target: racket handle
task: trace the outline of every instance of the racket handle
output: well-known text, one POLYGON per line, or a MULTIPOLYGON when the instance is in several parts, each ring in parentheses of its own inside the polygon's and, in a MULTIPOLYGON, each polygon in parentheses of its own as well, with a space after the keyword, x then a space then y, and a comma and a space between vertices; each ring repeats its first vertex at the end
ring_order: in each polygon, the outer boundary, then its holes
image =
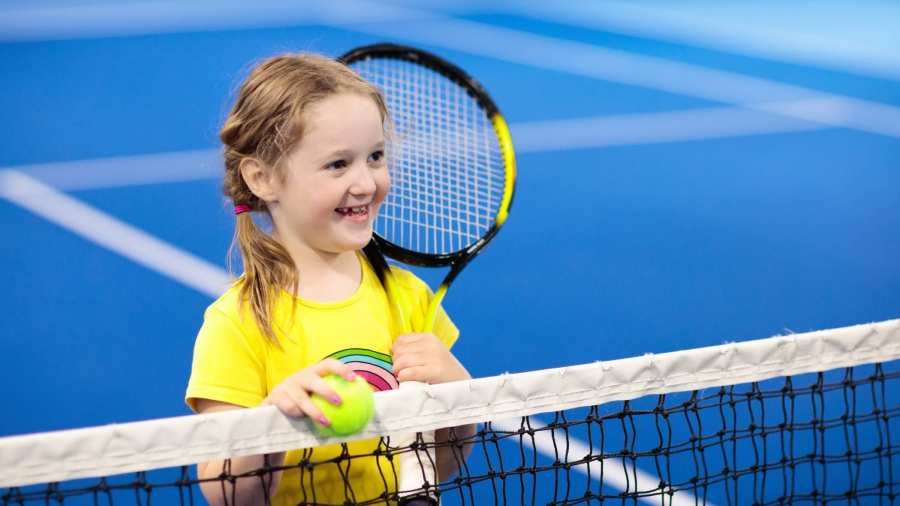
MULTIPOLYGON (((398 455, 398 492, 400 505, 417 506, 427 505, 436 506, 440 503, 434 490, 437 485, 436 453, 434 449, 435 431, 425 431, 420 433, 403 434, 396 437, 397 446, 411 448, 417 441, 421 443, 414 448, 403 452, 398 455)), ((401 389, 425 388, 428 384, 421 382, 407 381, 400 384, 401 389)))

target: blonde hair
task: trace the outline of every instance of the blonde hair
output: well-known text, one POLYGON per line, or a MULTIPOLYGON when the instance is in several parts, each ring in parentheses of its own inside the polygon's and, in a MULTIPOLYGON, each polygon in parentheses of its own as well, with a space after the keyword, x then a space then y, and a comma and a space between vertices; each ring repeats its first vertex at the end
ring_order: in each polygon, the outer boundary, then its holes
MULTIPOLYGON (((276 171, 276 175, 283 179, 285 175, 281 161, 302 138, 305 126, 304 111, 312 104, 339 93, 357 93, 371 98, 380 110, 383 122, 387 122, 388 116, 384 101, 378 90, 341 62, 313 54, 284 54, 267 59, 256 66, 241 85, 237 98, 220 131, 220 138, 224 148, 225 173, 223 191, 235 204, 247 206, 252 210, 270 215, 265 202, 254 195, 242 177, 241 164, 250 158, 276 171)), ((229 255, 231 259, 235 245, 239 246, 244 270, 240 295, 241 303, 248 303, 259 328, 266 337, 278 342, 272 323, 273 304, 279 290, 296 288, 298 281, 297 269, 284 246, 269 234, 261 230, 247 211, 237 215, 235 233, 229 255)))

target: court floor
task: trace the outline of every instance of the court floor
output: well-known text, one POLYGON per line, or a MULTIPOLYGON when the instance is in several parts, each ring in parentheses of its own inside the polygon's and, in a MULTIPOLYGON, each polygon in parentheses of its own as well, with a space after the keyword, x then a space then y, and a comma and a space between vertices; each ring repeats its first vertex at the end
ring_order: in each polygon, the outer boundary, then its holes
MULTIPOLYGON (((0 435, 5 435, 187 414, 183 399, 194 339, 205 309, 228 279, 225 259, 234 221, 219 189, 216 134, 240 79, 253 61, 278 52, 308 50, 336 56, 357 45, 390 40, 432 50, 470 71, 490 91, 509 120, 519 155, 518 191, 507 227, 453 286, 445 305, 463 333, 454 351, 475 377, 566 365, 896 318, 900 307, 900 64, 888 49, 899 47, 889 19, 900 11, 878 2, 863 2, 850 13, 827 1, 800 27, 784 9, 733 12, 713 2, 687 1, 679 14, 654 2, 597 4, 501 3, 489 8, 466 2, 311 3, 302 12, 282 2, 263 2, 250 11, 239 2, 195 3, 173 10, 158 3, 58 2, 13 2, 0 9, 0 107, 4 119, 0 147, 0 224, 7 235, 0 256, 3 283, 0 385, 5 415, 0 418, 0 435), (847 40, 827 36, 843 18, 847 40)), ((434 283, 441 273, 421 272, 434 283)))

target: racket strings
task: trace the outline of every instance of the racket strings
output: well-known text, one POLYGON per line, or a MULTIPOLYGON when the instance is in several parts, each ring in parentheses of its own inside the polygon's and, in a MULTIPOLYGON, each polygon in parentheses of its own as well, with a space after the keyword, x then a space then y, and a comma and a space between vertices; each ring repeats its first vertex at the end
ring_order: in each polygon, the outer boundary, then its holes
MULTIPOLYGON (((428 178, 434 174, 434 167, 438 168, 438 173, 443 174, 445 182, 454 185, 461 185, 469 183, 469 187, 485 195, 503 191, 503 180, 495 177, 490 177, 491 173, 481 172, 471 173, 464 177, 459 174, 458 166, 473 166, 490 164, 493 156, 501 156, 499 152, 487 154, 479 154, 472 158, 462 155, 449 157, 443 153, 425 153, 423 147, 417 146, 406 148, 403 140, 396 140, 391 142, 389 156, 393 155, 392 160, 405 160, 406 171, 401 175, 409 182, 428 178)), ((425 147, 426 143, 418 143, 425 147)))
POLYGON ((444 196, 436 196, 433 200, 424 201, 415 199, 420 195, 418 193, 409 195, 399 194, 392 197, 394 200, 393 204, 399 207, 406 208, 410 211, 419 211, 435 217, 453 213, 460 214, 459 219, 473 222, 485 217, 489 220, 493 219, 493 215, 490 214, 491 209, 485 207, 475 202, 469 206, 462 206, 457 202, 452 200, 455 196, 452 191, 448 191, 444 196))
POLYGON ((427 254, 449 254, 465 249, 479 240, 493 225, 502 200, 506 177, 501 148, 493 125, 483 109, 464 87, 437 72, 420 65, 396 59, 372 58, 351 64, 355 70, 383 91, 394 127, 394 134, 388 146, 388 160, 392 174, 392 189, 382 206, 374 227, 380 236, 403 248, 427 254))
POLYGON ((435 191, 434 181, 427 171, 417 172, 409 170, 400 177, 394 177, 392 182, 396 189, 396 195, 403 194, 413 199, 427 192, 434 192, 428 197, 442 201, 446 201, 448 205, 462 208, 471 207, 479 209, 488 214, 496 211, 495 207, 487 205, 499 190, 472 185, 471 182, 458 178, 449 178, 438 182, 437 187, 441 191, 435 191))

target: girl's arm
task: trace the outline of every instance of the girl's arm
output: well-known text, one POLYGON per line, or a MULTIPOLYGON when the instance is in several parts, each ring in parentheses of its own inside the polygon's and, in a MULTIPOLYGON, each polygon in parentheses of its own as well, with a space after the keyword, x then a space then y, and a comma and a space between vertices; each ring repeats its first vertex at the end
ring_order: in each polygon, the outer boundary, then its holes
MULTIPOLYGON (((434 384, 471 379, 470 375, 463 365, 456 359, 450 351, 433 333, 409 333, 397 337, 392 349, 394 373, 400 381, 416 381, 434 384)), ((439 480, 446 480, 455 474, 471 452, 472 444, 467 444, 458 450, 446 445, 436 449, 436 462, 439 480)), ((468 440, 476 433, 476 425, 464 425, 453 429, 458 440, 468 440)), ((451 428, 436 430, 435 440, 438 444, 448 442, 451 428)))
POLYGON ((436 430, 435 437, 436 444, 444 443, 450 440, 450 431, 453 430, 456 440, 465 442, 461 448, 455 448, 451 446, 439 446, 436 451, 436 464, 439 481, 444 481, 454 476, 467 459, 472 450, 473 444, 468 441, 476 434, 477 424, 472 424, 436 430))
MULTIPOLYGON (((309 416, 314 418, 327 427, 330 423, 318 407, 310 400, 311 393, 316 393, 336 405, 340 405, 341 399, 321 377, 330 374, 340 375, 351 381, 356 377, 350 367, 334 359, 328 359, 301 370, 288 377, 274 388, 262 403, 276 406, 285 415, 293 417, 309 416)), ((209 479, 214 480, 200 483, 201 492, 212 506, 231 504, 269 504, 265 499, 274 495, 281 477, 282 472, 274 472, 262 477, 252 476, 236 480, 233 486, 229 481, 216 480, 225 470, 225 460, 215 460, 198 464, 198 476, 200 480, 209 479)), ((284 452, 273 454, 243 457, 230 459, 229 475, 234 476, 260 469, 266 465, 275 467, 283 465, 285 456, 284 452)), ((197 399, 197 413, 207 413, 243 408, 237 405, 206 399, 197 399)))
MULTIPOLYGON (((264 487, 260 477, 250 476, 236 480, 233 486, 230 482, 216 479, 225 471, 226 460, 215 460, 198 464, 198 479, 201 480, 200 489, 203 495, 211 506, 224 506, 228 504, 267 504, 265 497, 271 498, 275 492, 281 477, 281 471, 271 473, 261 478, 267 482, 268 486, 264 487)), ((274 467, 281 466, 284 461, 285 452, 275 454, 250 456, 230 459, 229 475, 236 476, 262 468, 268 458, 268 465, 274 467)), ((240 406, 206 399, 197 399, 196 406, 198 413, 210 413, 244 408, 240 406)))

